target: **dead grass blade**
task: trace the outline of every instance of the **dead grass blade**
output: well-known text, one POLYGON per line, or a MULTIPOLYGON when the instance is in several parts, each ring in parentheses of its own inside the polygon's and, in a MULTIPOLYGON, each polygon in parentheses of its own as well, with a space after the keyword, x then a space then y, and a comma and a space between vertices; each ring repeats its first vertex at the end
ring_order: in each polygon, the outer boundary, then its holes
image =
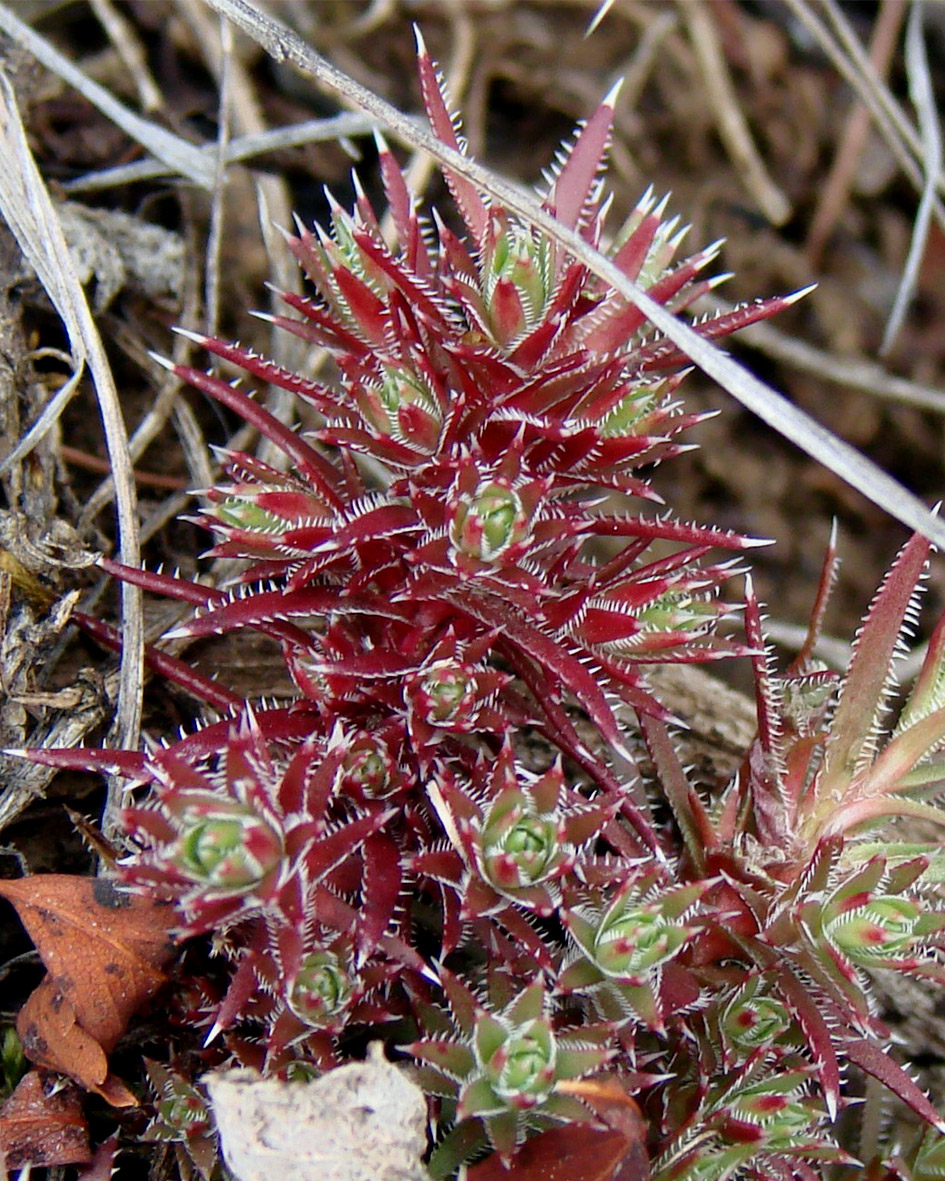
MULTIPOLYGON (((767 324, 758 323, 740 331, 738 341, 801 372, 811 373, 824 380, 889 401, 945 415, 945 391, 892 374, 881 364, 860 358, 840 356, 811 345, 767 324)), ((734 306, 713 297, 712 306, 720 312, 734 310, 734 306)), ((702 310, 702 304, 696 304, 697 310, 702 310)))
MULTIPOLYGON (((861 102, 857 102, 848 115, 830 171, 821 192, 816 212, 808 229, 805 250, 811 265, 817 267, 828 239, 847 204, 856 168, 868 140, 870 128, 870 112, 861 102)), ((879 8, 871 39, 869 54, 871 63, 880 78, 885 79, 891 66, 907 7, 907 0, 884 0, 879 8)))
POLYGON ((682 1, 680 11, 688 30, 690 43, 698 63, 706 97, 711 105, 722 142, 746 189, 763 215, 774 225, 782 225, 789 220, 792 211, 790 202, 769 176, 763 160, 753 140, 746 120, 738 101, 710 6, 682 1))
POLYGON ((144 47, 130 21, 116 7, 112 0, 90 0, 90 5, 97 19, 111 41, 135 85, 142 108, 148 113, 160 111, 165 103, 160 90, 150 72, 144 47))
MULTIPOLYGON (((227 164, 246 161, 269 152, 332 140, 343 141, 347 138, 370 134, 376 125, 373 120, 354 113, 345 113, 332 117, 310 120, 258 133, 239 136, 225 146, 224 159, 227 164)), ((176 172, 173 168, 155 159, 147 159, 88 174, 64 183, 62 189, 70 194, 89 192, 135 182, 173 176, 176 172)), ((209 164, 214 165, 218 158, 219 144, 215 142, 199 146, 199 152, 206 156, 209 164)))
POLYGON ((216 172, 212 157, 204 156, 198 148, 160 126, 139 116, 119 102, 110 92, 88 77, 46 40, 16 16, 7 5, 0 4, 0 30, 31 53, 41 63, 73 87, 109 119, 168 166, 204 189, 213 190, 216 172))
MULTIPOLYGON (((108 360, 63 233, 61 223, 30 151, 13 90, 5 75, 0 71, 0 156, 5 162, 0 172, 0 211, 64 323, 69 340, 76 376, 87 363, 95 387, 115 482, 120 555, 123 563, 140 565, 136 494, 126 430, 108 360)), ((143 644, 141 591, 125 583, 121 589, 122 632, 125 640, 120 662, 116 716, 111 736, 117 746, 136 747, 140 726, 143 662, 143 644)), ((25 453, 22 443, 6 461, 8 465, 25 453)), ((27 436, 31 447, 39 437, 35 429, 27 436)), ((61 413, 67 398, 59 397, 56 412, 61 413)))
POLYGON ((915 3, 911 8, 907 27, 905 56, 910 95, 917 114, 922 138, 924 181, 909 248, 901 280, 880 347, 880 355, 888 353, 900 328, 916 286, 920 267, 928 239, 936 193, 937 180, 942 168, 943 155, 941 134, 924 38, 922 4, 915 3))
POLYGON ((931 514, 919 499, 869 460, 716 348, 637 288, 610 261, 542 210, 537 202, 477 162, 464 157, 440 143, 428 130, 418 127, 395 108, 324 59, 299 36, 245 0, 208 0, 211 6, 231 19, 278 61, 286 61, 342 97, 345 102, 372 116, 403 143, 425 150, 446 167, 461 174, 565 248, 637 308, 705 372, 749 410, 886 511, 945 548, 945 524, 931 514))
MULTIPOLYGON (((890 120, 896 132, 916 162, 921 166, 924 155, 924 147, 921 130, 917 130, 888 86, 879 79, 843 7, 834 0, 822 0, 825 13, 835 32, 839 43, 863 78, 865 84, 872 88, 880 104, 890 120)), ((945 195, 945 173, 940 169, 936 177, 936 187, 939 194, 945 195)), ((911 8, 924 8, 923 0, 912 0, 911 8)))
MULTIPOLYGON (((922 148, 915 130, 908 123, 886 86, 882 83, 869 59, 839 9, 828 2, 824 6, 842 37, 843 44, 839 43, 805 0, 784 0, 795 15, 803 24, 839 73, 852 88, 869 111, 877 128, 905 174, 919 193, 923 187, 923 171, 916 160, 921 158, 922 148)), ((945 206, 937 197, 932 207, 936 220, 945 231, 945 206)), ((940 174, 936 179, 936 188, 942 188, 943 179, 940 174)))

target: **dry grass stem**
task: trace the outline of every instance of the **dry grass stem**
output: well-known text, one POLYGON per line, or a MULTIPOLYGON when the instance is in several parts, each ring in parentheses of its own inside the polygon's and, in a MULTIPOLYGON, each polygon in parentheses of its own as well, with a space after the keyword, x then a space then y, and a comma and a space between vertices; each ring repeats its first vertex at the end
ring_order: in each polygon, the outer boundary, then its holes
MULTIPOLYGON (((829 173, 807 235, 806 252, 813 268, 818 265, 826 242, 846 205, 857 164, 866 145, 870 127, 870 113, 862 103, 858 103, 848 117, 833 164, 829 173)), ((906 13, 906 0, 885 0, 879 9, 870 49, 870 60, 879 77, 885 79, 897 45, 900 29, 906 13)))
MULTIPOLYGON (((862 48, 858 46, 858 61, 854 62, 849 54, 837 41, 805 0, 784 0, 810 32, 830 61, 868 109, 877 127, 903 171, 919 193, 923 187, 923 170, 916 161, 914 148, 922 149, 904 136, 902 127, 897 125, 890 113, 891 95, 878 78, 862 48)), ((945 206, 937 198, 932 208, 937 223, 945 230, 945 206)), ((859 45, 851 33, 852 41, 848 43, 859 45)))
MULTIPOLYGON (((917 130, 887 85, 877 77, 871 62, 842 8, 833 0, 823 0, 825 12, 835 31, 838 40, 867 85, 872 89, 895 129, 919 166, 923 166, 925 146, 921 127, 917 130)), ((945 197, 945 172, 940 168, 936 174, 936 190, 945 197)), ((924 4, 913 0, 912 8, 923 8, 924 4)))
MULTIPOLYGON (((224 156, 226 164, 246 162, 271 152, 326 141, 345 141, 347 137, 358 137, 370 134, 375 125, 373 121, 357 114, 347 112, 332 117, 309 120, 293 125, 237 137, 227 143, 224 156)), ((138 182, 174 176, 176 170, 158 160, 148 159, 95 172, 64 183, 63 190, 71 194, 86 193, 138 182)), ((217 142, 200 146, 198 150, 212 160, 219 154, 217 142)))
POLYGON ((220 46, 217 58, 219 62, 218 74, 217 163, 215 183, 212 195, 206 253, 205 313, 204 319, 205 331, 211 336, 218 330, 220 312, 220 268, 225 211, 226 189, 226 149, 230 135, 230 114, 232 87, 233 49, 233 27, 221 18, 219 34, 220 46))
MULTIPOLYGON (((140 565, 136 493, 126 431, 119 399, 105 351, 52 201, 29 149, 13 91, 5 76, 0 72, 2 155, 14 167, 3 170, 0 207, 25 256, 30 261, 66 328, 77 372, 87 364, 93 379, 115 482, 120 556, 125 564, 140 565)), ((139 589, 126 584, 121 587, 121 622, 124 643, 119 665, 116 713, 109 737, 120 747, 138 745, 142 705, 143 642, 142 597, 139 589)), ((112 780, 103 824, 109 834, 117 819, 120 787, 112 780)))
POLYGON ((115 124, 176 172, 203 188, 212 190, 215 175, 212 161, 191 144, 156 124, 140 117, 117 100, 111 93, 88 77, 50 43, 17 17, 8 5, 0 4, 0 30, 31 53, 37 60, 73 87, 115 124))
POLYGON ((92 9, 112 43, 134 82, 142 108, 146 113, 159 112, 165 104, 161 93, 148 67, 145 50, 132 25, 110 0, 90 0, 92 9))
POLYGON ((914 4, 911 8, 906 37, 906 62, 910 94, 917 113, 922 136, 924 181, 920 200, 916 215, 908 254, 894 304, 890 313, 880 349, 880 355, 888 353, 905 317, 907 308, 916 288, 919 270, 928 240, 938 178, 941 172, 943 155, 941 133, 924 39, 921 4, 914 4))
MULTIPOLYGON (((812 374, 825 381, 869 394, 878 398, 938 414, 945 414, 945 390, 938 389, 891 374, 885 367, 872 361, 842 357, 811 345, 769 325, 758 324, 744 329, 739 338, 741 343, 756 349, 767 356, 784 362, 796 370, 812 374)), ((731 309, 734 305, 715 300, 715 306, 731 309)))
POLYGON ((699 66, 702 85, 706 96, 712 107, 721 139, 745 187, 766 219, 774 225, 783 225, 791 216, 791 205, 785 195, 771 179, 755 144, 737 98, 710 8, 706 5, 689 3, 684 0, 679 7, 699 66))

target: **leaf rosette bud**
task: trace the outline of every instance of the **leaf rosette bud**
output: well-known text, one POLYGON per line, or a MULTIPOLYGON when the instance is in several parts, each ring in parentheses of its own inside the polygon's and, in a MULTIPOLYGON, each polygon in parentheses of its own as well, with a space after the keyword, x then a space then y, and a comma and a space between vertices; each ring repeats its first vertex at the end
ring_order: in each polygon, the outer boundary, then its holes
POLYGON ((437 1038, 413 1044, 408 1050, 446 1075, 458 1093, 457 1116, 458 1120, 481 1120, 492 1145, 506 1157, 523 1138, 528 1126, 544 1126, 556 1120, 587 1120, 588 1114, 579 1102, 558 1089, 558 1083, 580 1078, 600 1068, 612 1054, 606 1046, 612 1036, 607 1027, 588 1026, 580 1030, 578 1039, 555 1030, 543 985, 537 981, 527 986, 508 1007, 494 1011, 481 1005, 460 982, 447 976, 443 983, 464 1039, 453 1041, 437 1038))
POLYGON ((565 845, 563 827, 553 816, 536 814, 530 808, 524 792, 517 792, 493 806, 482 829, 480 862, 483 875, 489 883, 502 892, 513 891, 524 886, 532 886, 562 872, 571 859, 565 845))
POLYGON ((271 825, 240 805, 228 807, 225 802, 212 798, 202 802, 189 801, 179 816, 180 833, 170 853, 170 861, 193 880, 215 892, 242 893, 252 889, 278 868, 284 857, 283 838, 271 825))
POLYGON ((494 562, 513 546, 524 542, 528 537, 530 526, 530 516, 518 492, 500 478, 482 483, 470 497, 461 499, 455 509, 450 529, 450 537, 455 549, 461 553, 486 563, 494 562))
POLYGON ((441 726, 453 729, 466 729, 476 709, 480 696, 478 672, 485 671, 465 662, 451 659, 444 659, 433 663, 408 681, 408 695, 414 712, 430 725, 441 726))
POLYGON ((538 1017, 516 1026, 505 1022, 484 1011, 477 1019, 473 1041, 477 1061, 483 1075, 482 1080, 468 1088, 469 1096, 460 1095, 460 1110, 467 1114, 475 1114, 476 1103, 481 1102, 486 1088, 503 1104, 522 1109, 534 1107, 549 1096, 555 1080, 556 1045, 550 1022, 545 1017, 538 1017))
POLYGON ((750 1053, 763 1046, 770 1046, 791 1027, 792 1021, 786 1006, 774 996, 768 995, 763 991, 763 983, 760 977, 754 976, 735 992, 722 1011, 719 1024, 728 1045, 740 1055, 750 1053))
POLYGON ((568 908, 562 913, 565 924, 579 955, 562 974, 558 984, 562 992, 590 992, 602 1014, 615 1020, 634 1015, 652 1028, 663 1028, 659 992, 660 968, 676 957, 698 929, 681 921, 708 888, 702 881, 658 894, 652 893, 653 875, 624 883, 610 902, 568 908))
POLYGON ((887 960, 910 956, 915 946, 922 907, 908 898, 881 895, 866 900, 861 905, 833 917, 825 915, 825 933, 830 942, 853 962, 865 967, 875 966, 887 960))
POLYGON ((402 776, 398 775, 397 763, 388 745, 376 736, 362 732, 356 737, 346 752, 342 766, 341 790, 359 800, 385 798, 395 793, 402 785, 402 776))
POLYGON ((436 398, 422 377, 414 370, 405 366, 386 363, 380 365, 379 379, 362 387, 359 401, 364 420, 382 436, 404 442, 425 452, 432 452, 437 446, 443 421, 441 408, 436 398))
POLYGON ((492 210, 484 251, 483 282, 483 301, 491 332, 498 344, 506 346, 541 319, 547 306, 552 263, 550 244, 545 237, 520 224, 512 223, 504 211, 492 210))
POLYGON ((307 953, 302 959, 295 976, 286 992, 286 1003, 291 1012, 306 1025, 315 1028, 333 1027, 352 999, 354 991, 351 980, 338 958, 333 952, 325 950, 307 953))
POLYGON ((501 911, 504 901, 541 915, 551 915, 560 903, 559 879, 572 868, 614 813, 614 801, 589 802, 579 797, 569 798, 560 761, 538 778, 519 771, 511 746, 507 742, 492 765, 481 761, 476 784, 466 784, 447 774, 437 782, 434 795, 468 871, 463 890, 464 910, 468 916, 501 911))

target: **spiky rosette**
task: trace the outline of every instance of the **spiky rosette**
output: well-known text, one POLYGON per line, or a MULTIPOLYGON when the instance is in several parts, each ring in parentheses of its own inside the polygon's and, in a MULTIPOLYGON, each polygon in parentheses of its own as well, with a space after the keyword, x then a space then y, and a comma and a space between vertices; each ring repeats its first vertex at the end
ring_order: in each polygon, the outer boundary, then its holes
MULTIPOLYGON (((608 693, 640 709, 660 712, 636 671, 642 661, 707 659, 739 650, 712 633, 724 612, 715 595, 732 568, 706 560, 713 547, 741 549, 750 543, 732 533, 634 513, 633 498, 656 499, 639 471, 680 450, 674 436, 693 421, 671 401, 684 359, 651 365, 652 343, 639 313, 543 235, 481 196, 457 174, 447 176, 465 223, 465 242, 437 221, 435 239, 425 233, 400 168, 381 142, 381 172, 398 239, 393 248, 384 241, 375 213, 360 190, 351 214, 333 204, 329 229, 301 230, 288 242, 317 292, 316 298, 284 295, 295 316, 276 316, 276 324, 330 351, 342 377, 336 386, 309 381, 235 345, 205 337, 194 338, 216 356, 313 404, 325 422, 307 441, 288 430, 246 395, 215 376, 176 366, 176 373, 245 417, 282 450, 288 463, 275 468, 241 453, 222 456, 229 480, 209 490, 204 521, 218 538, 213 555, 249 561, 238 597, 213 603, 178 634, 194 636, 253 626, 282 638, 297 685, 323 707, 336 710, 339 684, 356 681, 360 701, 393 673, 425 665, 444 630, 506 663, 528 688, 552 740, 562 740, 560 703, 566 693, 576 698, 612 744, 621 741, 608 693), (623 547, 612 559, 596 556, 599 538, 616 538, 623 547)), ((683 234, 648 193, 620 231, 610 252, 618 267, 677 312, 712 286, 698 277, 714 248, 674 265, 683 234)), ((601 241, 605 207, 600 171, 613 124, 611 94, 563 153, 545 198, 544 207, 595 245, 601 241)), ((421 46, 420 74, 427 111, 436 134, 452 148, 460 143, 434 68, 421 46)), ((705 333, 727 332, 785 306, 777 299, 700 327, 705 333)))
MULTIPOLYGON (((296 433, 223 376, 172 365, 178 376, 221 402, 275 446, 272 462, 228 451, 200 518, 215 536, 212 555, 234 571, 221 588, 103 562, 113 574, 194 608, 173 636, 195 639, 253 627, 280 644, 296 693, 287 709, 258 709, 161 650, 147 653, 152 665, 220 712, 222 720, 149 753, 30 751, 43 763, 123 774, 138 795, 123 815, 133 846, 120 867, 129 887, 174 901, 184 935, 206 935, 233 971, 198 1017, 269 1072, 329 1068, 353 1030, 398 1020, 425 1035, 411 1047, 446 1120, 459 1120, 451 1168, 469 1155, 468 1128, 510 1159, 529 1130, 590 1116, 565 1084, 596 1070, 620 1047, 622 1083, 639 1091, 662 1181, 684 1175, 720 1181, 757 1162, 786 1178, 794 1161, 840 1160, 819 1133, 840 1105, 842 1053, 934 1119, 918 1087, 881 1052, 859 974, 873 966, 936 966, 937 915, 920 901, 905 858, 844 858, 840 831, 902 806, 906 791, 940 780, 934 749, 944 735, 942 677, 926 673, 887 751, 873 762, 863 710, 882 689, 859 663, 833 714, 835 683, 810 666, 778 681, 765 664, 758 609, 749 597, 747 645, 719 636, 722 586, 748 539, 652 511, 648 469, 684 449, 678 435, 696 420, 673 401, 687 361, 629 304, 552 241, 448 171, 465 235, 423 222, 392 153, 379 141, 380 168, 397 241, 391 246, 360 187, 351 213, 332 203, 329 225, 288 237, 314 294, 288 295, 275 324, 331 354, 335 383, 310 380, 218 338, 193 338, 219 360, 314 407, 318 429, 296 433), (707 802, 689 782, 670 741, 668 711, 649 693, 642 666, 749 652, 759 678, 759 741, 722 800, 707 802), (635 778, 626 737, 635 713, 658 775, 651 794, 635 778), (552 758, 526 769, 526 748, 534 733, 552 758)), ((679 313, 714 286, 701 276, 716 248, 675 261, 685 233, 647 193, 608 247, 612 261, 655 300, 679 313)), ((550 175, 544 209, 599 247, 607 204, 599 175, 610 137, 614 95, 607 96, 550 175)), ((444 145, 462 147, 432 64, 421 46, 420 76, 429 121, 444 145)), ((787 304, 775 299, 698 323, 697 331, 720 337, 787 304)), ((913 546, 878 610, 882 622, 923 557, 913 546)), ((113 649, 121 640, 109 626, 83 618, 86 629, 113 649)))
MULTIPOLYGON (((147 789, 145 803, 125 808, 122 821, 136 849, 120 861, 121 878, 128 886, 176 902, 182 936, 213 933, 216 949, 232 959, 236 973, 213 1017, 218 1028, 247 1016, 270 1025, 269 1048, 275 1052, 316 1030, 335 1032, 351 1020, 387 1020, 388 1010, 362 1000, 405 969, 423 973, 425 961, 397 935, 396 909, 404 902, 401 854, 390 828, 397 813, 384 798, 400 789, 383 732, 375 737, 339 726, 326 738, 297 736, 314 725, 278 710, 257 714, 247 709, 240 718, 212 725, 170 746, 147 753, 37 750, 34 757, 56 766, 105 766, 130 779, 134 790, 147 789)), ((398 832, 408 841, 409 822, 401 821, 398 832)))
POLYGON ((369 809, 348 808, 336 799, 337 781, 344 778, 344 748, 313 738, 293 748, 268 742, 251 711, 229 726, 222 749, 200 758, 200 742, 182 743, 141 757, 140 778, 150 790, 146 805, 124 809, 123 824, 142 850, 126 862, 126 880, 171 892, 181 909, 184 935, 219 930, 272 912, 303 919, 304 897, 316 884, 328 881, 341 862, 350 860, 370 837, 390 822, 391 811, 376 805, 369 809))
POLYGON ((187 1163, 191 1164, 203 1181, 209 1181, 219 1167, 218 1160, 219 1150, 213 1124, 213 1119, 207 1099, 189 1080, 185 1072, 148 1061, 146 1067, 149 1081, 155 1096, 155 1116, 140 1138, 144 1141, 174 1145, 182 1175, 188 1175, 187 1163))
POLYGON ((697 1117, 691 1121, 691 1129, 654 1164, 653 1181, 724 1181, 735 1176, 815 1178, 810 1162, 858 1163, 830 1138, 821 1106, 811 1097, 809 1070, 784 1068, 777 1055, 756 1057, 749 1069, 713 1083, 708 1089, 697 1117))
POLYGON ((612 1055, 609 1028, 585 1026, 578 1030, 557 1030, 546 992, 539 981, 530 982, 504 1009, 481 1003, 461 982, 446 973, 443 982, 455 1025, 451 1036, 420 1040, 409 1047, 411 1053, 437 1071, 430 1083, 436 1092, 456 1098, 457 1132, 468 1121, 480 1125, 492 1147, 508 1159, 530 1128, 544 1128, 557 1122, 591 1121, 591 1113, 575 1098, 556 1088, 559 1083, 581 1078, 599 1069, 612 1055))
POLYGON ((475 921, 486 917, 508 932, 535 957, 536 965, 550 966, 550 952, 526 920, 530 916, 551 917, 560 905, 560 880, 581 862, 591 860, 597 841, 611 831, 619 800, 610 795, 591 802, 567 787, 560 761, 539 777, 518 767, 511 745, 506 743, 493 761, 481 758, 466 776, 443 771, 427 789, 452 848, 419 853, 410 864, 415 873, 442 883, 451 913, 458 904, 457 921, 475 921))
POLYGON ((872 603, 844 677, 817 666, 812 654, 836 563, 831 544, 808 641, 788 673, 776 674, 766 657, 760 609, 750 589, 747 596, 746 629, 755 665, 759 727, 757 738, 729 788, 710 809, 690 787, 659 719, 644 720, 644 731, 661 783, 677 817, 687 848, 685 873, 702 879, 716 872, 722 880, 706 892, 702 904, 710 918, 685 951, 684 966, 700 984, 726 982, 734 991, 703 1018, 720 1036, 720 1043, 692 1072, 706 1074, 766 1053, 802 1052, 813 1066, 812 1083, 831 1118, 843 1104, 842 1066, 851 1061, 903 1100, 922 1118, 940 1127, 941 1119, 910 1075, 882 1050, 889 1033, 876 1016, 869 973, 877 968, 945 982, 942 948, 945 919, 935 887, 941 880, 937 845, 887 839, 869 844, 865 832, 888 816, 915 817, 941 826, 945 821, 941 807, 916 797, 936 795, 942 782, 941 748, 945 727, 941 698, 942 626, 936 629, 923 669, 888 739, 883 735, 894 662, 903 628, 913 617, 929 544, 917 536, 907 543, 872 603))
POLYGON ((667 889, 663 875, 653 872, 632 875, 615 889, 564 908, 563 919, 578 953, 558 979, 560 991, 591 995, 593 1006, 606 1018, 620 1025, 631 1018, 652 1029, 664 1030, 665 1007, 660 995, 661 968, 676 957, 699 929, 688 923, 709 884, 697 883, 667 889))

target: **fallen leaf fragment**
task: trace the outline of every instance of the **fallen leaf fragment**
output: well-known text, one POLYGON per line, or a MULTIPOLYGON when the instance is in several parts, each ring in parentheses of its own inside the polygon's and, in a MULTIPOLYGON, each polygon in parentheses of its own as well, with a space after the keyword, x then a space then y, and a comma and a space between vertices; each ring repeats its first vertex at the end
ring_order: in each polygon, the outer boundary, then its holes
POLYGON ((0 1109, 0 1173, 28 1166, 48 1166, 85 1163, 92 1159, 88 1138, 88 1129, 77 1089, 70 1084, 57 1087, 48 1094, 43 1072, 34 1070, 27 1073, 0 1109))
POLYGON ((422 1092, 395 1066, 385 1060, 379 1042, 367 1061, 340 1067, 311 1082, 287 1082, 261 1078, 252 1071, 240 1070, 210 1074, 201 1081, 208 1087, 226 1164, 239 1181, 345 1181, 426 1181, 427 1175, 420 1158, 426 1147, 427 1110, 422 1092))
POLYGON ((166 979, 162 970, 175 951, 170 931, 174 916, 171 906, 122 892, 108 879, 50 874, 0 882, 0 895, 12 903, 49 972, 20 1012, 16 1026, 28 1059, 66 1074, 118 1107, 136 1103, 130 1092, 108 1072, 107 1057, 125 1031, 132 1015, 152 996, 166 979))
POLYGON ((528 1139, 516 1152, 506 1167, 496 1153, 467 1170, 467 1181, 650 1181, 649 1156, 646 1146, 646 1125, 637 1105, 618 1079, 610 1075, 558 1084, 559 1089, 580 1098, 604 1126, 572 1124, 555 1127, 528 1139))
POLYGON ((114 1107, 136 1106, 137 1099, 122 1083, 109 1073, 107 1056, 102 1046, 79 1023, 74 1009, 48 975, 29 997, 17 1017, 16 1029, 27 1058, 38 1065, 69 1075, 86 1090, 100 1095, 114 1107))

